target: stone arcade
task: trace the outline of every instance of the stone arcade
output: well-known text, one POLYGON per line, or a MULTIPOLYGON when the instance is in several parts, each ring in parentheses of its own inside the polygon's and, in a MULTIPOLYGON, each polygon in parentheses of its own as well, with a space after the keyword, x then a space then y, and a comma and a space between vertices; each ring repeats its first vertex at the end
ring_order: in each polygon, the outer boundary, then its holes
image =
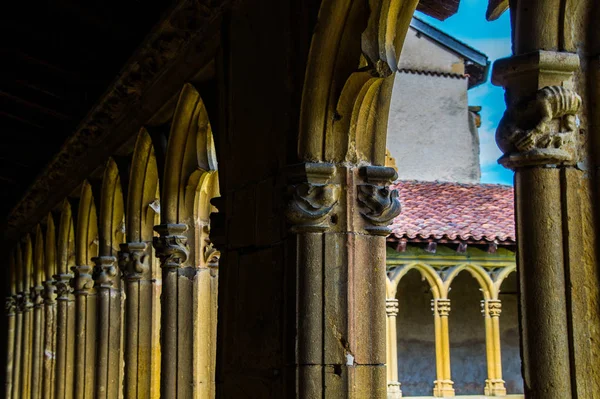
MULTIPOLYGON (((55 133, 69 137, 47 166, 26 174, 28 187, 9 214, 3 242, 7 295, 5 396, 13 398, 313 398, 386 398, 386 238, 391 220, 401 212, 397 192, 388 188, 396 173, 385 165, 388 112, 400 50, 415 8, 442 19, 456 11, 459 1, 453 0, 341 0, 180 0, 157 12, 157 20, 146 18, 150 5, 121 26, 124 41, 140 45, 127 55, 117 42, 102 58, 131 56, 116 75, 96 91, 100 98, 79 114, 75 131, 55 133)), ((524 391, 528 399, 596 398, 600 394, 600 321, 597 248, 597 215, 600 99, 600 7, 595 0, 510 0, 514 56, 495 63, 492 80, 506 89, 508 110, 498 132, 503 165, 514 169, 524 391)), ((45 151, 6 132, 12 152, 45 151)), ((508 9, 509 0, 490 0, 489 19, 508 9)), ((52 16, 68 22, 84 14, 84 5, 52 16)), ((435 305, 442 330, 450 306, 440 299, 435 305)), ((119 30, 119 10, 99 26, 119 30)), ((40 106, 3 93, 1 98, 40 110, 40 106)), ((102 20, 102 12, 88 13, 81 19, 90 25, 102 20)), ((11 114, 12 119, 37 130, 42 124, 11 114)), ((44 139, 49 152, 58 148, 51 129, 44 139)), ((62 56, 77 54, 78 48, 67 48, 62 56)), ((491 319, 499 309, 489 302, 491 319)), ((45 106, 45 115, 62 116, 45 106)), ((19 59, 31 59, 24 47, 19 59)), ((39 31, 39 40, 54 36, 39 31)))

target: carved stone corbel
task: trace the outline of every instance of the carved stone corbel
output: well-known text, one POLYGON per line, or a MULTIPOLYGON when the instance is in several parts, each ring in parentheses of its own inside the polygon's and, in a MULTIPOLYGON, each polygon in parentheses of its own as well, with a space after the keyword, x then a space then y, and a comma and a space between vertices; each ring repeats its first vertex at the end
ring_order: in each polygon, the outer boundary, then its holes
POLYGON ((92 276, 96 286, 102 288, 112 288, 114 284, 116 276, 118 274, 116 266, 117 259, 113 256, 101 256, 92 258, 95 263, 92 276))
POLYGON ((339 201, 340 191, 339 185, 330 183, 330 179, 335 175, 335 167, 330 164, 314 164, 309 163, 303 165, 306 174, 305 179, 309 181, 299 182, 290 186, 288 190, 290 198, 285 214, 288 222, 292 224, 291 232, 319 232, 326 231, 331 225, 331 220, 334 208, 339 201))
POLYGON ((184 224, 163 224, 154 227, 154 230, 160 234, 160 237, 154 237, 153 243, 157 256, 161 262, 161 267, 165 269, 176 269, 181 268, 188 259, 189 255, 189 248, 187 242, 187 237, 183 234, 187 231, 188 226, 184 224))
POLYGON ((371 233, 377 235, 387 236, 391 231, 388 227, 394 218, 400 214, 401 210, 401 206, 397 190, 391 190, 387 185, 397 177, 396 171, 392 168, 386 167, 369 166, 361 168, 360 173, 365 179, 366 184, 360 184, 357 188, 357 198, 360 214, 369 224, 364 228, 371 233))
POLYGON ((119 267, 122 272, 123 279, 130 281, 140 280, 143 276, 149 270, 147 249, 148 251, 148 244, 144 242, 133 242, 129 243, 120 244, 121 251, 119 251, 118 258, 119 267))

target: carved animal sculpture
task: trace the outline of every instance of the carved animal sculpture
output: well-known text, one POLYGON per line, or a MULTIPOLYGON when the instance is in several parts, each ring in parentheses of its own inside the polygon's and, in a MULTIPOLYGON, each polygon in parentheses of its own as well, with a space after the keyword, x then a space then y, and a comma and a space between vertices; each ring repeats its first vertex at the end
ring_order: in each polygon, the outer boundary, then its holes
POLYGON ((576 123, 576 115, 581 105, 581 98, 575 91, 559 86, 547 86, 537 92, 536 96, 532 99, 512 106, 506 111, 500 123, 496 133, 496 140, 499 147, 505 154, 517 152, 525 153, 537 149, 559 149, 566 145, 575 141, 576 123), (552 131, 552 120, 561 118, 564 131, 552 131))

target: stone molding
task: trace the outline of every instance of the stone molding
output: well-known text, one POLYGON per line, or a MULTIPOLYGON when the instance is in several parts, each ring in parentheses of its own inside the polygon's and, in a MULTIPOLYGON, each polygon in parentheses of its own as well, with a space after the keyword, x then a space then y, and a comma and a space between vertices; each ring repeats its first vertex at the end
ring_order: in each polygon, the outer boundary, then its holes
POLYGON ((116 266, 117 259, 113 256, 100 256, 92 258, 95 264, 93 271, 92 277, 94 281, 96 286, 100 288, 112 288, 115 282, 115 278, 117 277, 118 273, 116 266))
POLYGON ((187 231, 188 226, 184 224, 162 224, 154 227, 154 230, 160 234, 160 237, 154 237, 153 242, 157 257, 160 259, 162 268, 167 269, 177 269, 182 267, 189 257, 189 247, 187 243, 188 238, 183 234, 187 231))
POLYGON ((148 244, 145 242, 132 242, 120 244, 120 249, 118 256, 118 263, 124 280, 131 281, 140 280, 149 270, 147 249, 148 251, 148 244))

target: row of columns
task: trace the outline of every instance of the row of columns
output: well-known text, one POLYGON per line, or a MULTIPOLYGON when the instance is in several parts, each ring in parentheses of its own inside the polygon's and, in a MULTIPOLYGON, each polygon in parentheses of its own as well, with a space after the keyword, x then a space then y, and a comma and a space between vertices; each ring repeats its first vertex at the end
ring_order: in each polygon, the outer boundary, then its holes
MULTIPOLYGON (((434 320, 436 360, 436 370, 437 378, 434 382, 433 397, 453 397, 455 393, 451 376, 449 333, 449 316, 451 308, 451 300, 446 298, 436 298, 431 301, 434 320)), ((497 299, 487 299, 480 302, 485 322, 488 379, 485 380, 485 396, 506 396, 506 390, 502 376, 502 368, 499 318, 501 313, 501 301, 497 299)), ((388 398, 392 399, 402 397, 401 385, 398 372, 397 329, 396 319, 399 308, 397 299, 389 297, 386 301, 387 327, 388 379, 388 398)))

